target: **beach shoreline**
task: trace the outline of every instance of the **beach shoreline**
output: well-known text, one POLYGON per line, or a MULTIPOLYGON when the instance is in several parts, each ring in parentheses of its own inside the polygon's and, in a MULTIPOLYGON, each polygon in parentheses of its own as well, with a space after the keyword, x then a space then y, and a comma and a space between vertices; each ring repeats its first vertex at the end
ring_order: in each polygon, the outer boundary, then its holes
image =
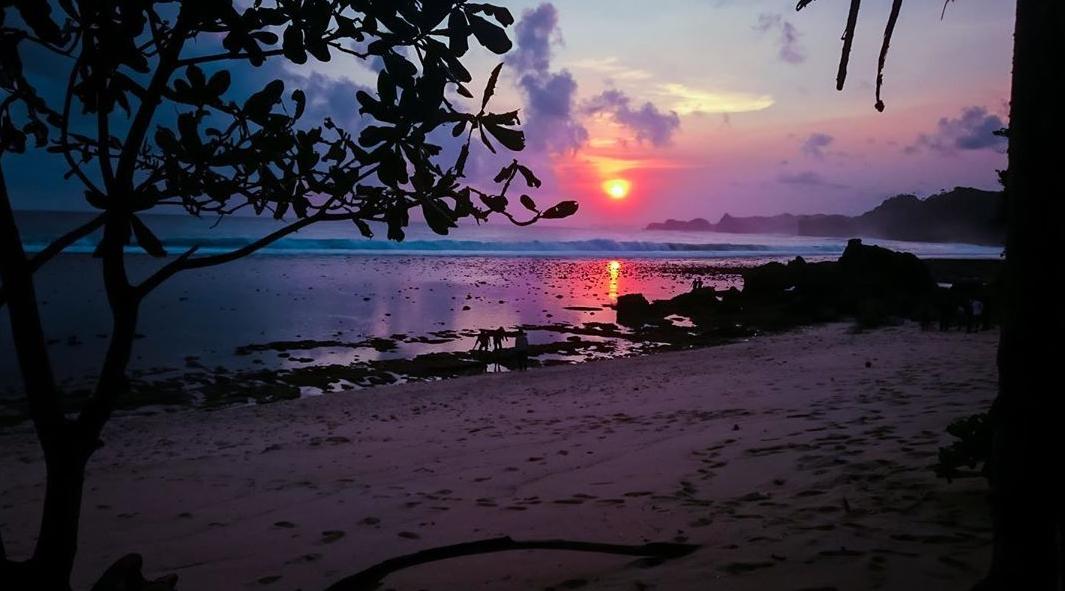
MULTIPOLYGON (((318 589, 383 559, 430 547, 504 535, 521 539, 564 538, 616 543, 681 541, 702 546, 694 555, 653 568, 639 568, 630 559, 551 552, 520 552, 421 566, 388 579, 386 589, 541 589, 545 588, 646 589, 702 588, 711 580, 715 589, 867 589, 966 588, 978 579, 989 554, 990 534, 982 480, 938 481, 930 468, 949 421, 985 409, 995 393, 995 333, 926 332, 911 323, 858 333, 848 323, 832 323, 713 347, 539 369, 522 375, 497 374, 384 387, 273 404, 116 417, 89 469, 76 581, 83 587, 124 552, 142 552, 149 574, 178 573, 184 589, 318 589)), ((44 472, 36 442, 26 424, 0 430, 0 509, 7 550, 16 559, 29 551, 38 518, 44 472)))

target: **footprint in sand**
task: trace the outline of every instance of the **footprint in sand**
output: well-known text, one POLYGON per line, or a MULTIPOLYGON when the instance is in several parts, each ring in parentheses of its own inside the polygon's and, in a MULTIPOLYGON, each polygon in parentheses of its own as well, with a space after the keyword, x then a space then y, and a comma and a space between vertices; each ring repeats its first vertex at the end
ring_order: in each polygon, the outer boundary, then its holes
POLYGON ((737 575, 775 566, 775 562, 736 562, 730 563, 721 567, 722 570, 730 574, 737 575))
POLYGON ((328 544, 335 542, 339 540, 345 536, 345 532, 341 530, 328 530, 322 532, 321 543, 328 544))
POLYGON ((297 564, 310 563, 315 562, 321 559, 323 555, 316 553, 309 553, 301 556, 290 560, 285 563, 288 564, 297 564))

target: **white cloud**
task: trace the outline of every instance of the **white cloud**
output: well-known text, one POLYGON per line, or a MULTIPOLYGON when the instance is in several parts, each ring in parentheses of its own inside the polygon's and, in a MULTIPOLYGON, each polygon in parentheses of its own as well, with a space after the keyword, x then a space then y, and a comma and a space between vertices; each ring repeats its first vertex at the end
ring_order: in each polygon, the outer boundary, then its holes
POLYGON ((697 113, 734 113, 760 111, 768 108, 774 104, 774 100, 770 95, 739 92, 701 90, 677 83, 659 85, 657 94, 666 97, 667 101, 671 100, 670 109, 682 115, 697 113))
POLYGON ((604 58, 587 58, 569 62, 564 65, 574 69, 587 70, 604 74, 614 80, 625 81, 647 80, 653 77, 652 73, 641 69, 624 66, 617 57, 606 57, 604 58))

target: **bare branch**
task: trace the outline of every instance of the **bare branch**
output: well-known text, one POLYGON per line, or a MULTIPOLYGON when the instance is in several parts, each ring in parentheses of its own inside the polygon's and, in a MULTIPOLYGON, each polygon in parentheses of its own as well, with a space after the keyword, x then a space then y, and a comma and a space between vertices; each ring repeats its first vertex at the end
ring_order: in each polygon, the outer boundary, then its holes
POLYGON ((350 221, 361 216, 355 213, 341 214, 328 214, 320 213, 296 221, 238 249, 221 254, 192 258, 199 247, 194 247, 173 261, 164 266, 149 277, 136 288, 138 298, 143 298, 166 280, 181 271, 215 266, 231 262, 252 254, 291 234, 296 232, 314 223, 328 221, 350 221))
POLYGON ((861 0, 851 0, 847 23, 843 36, 843 47, 837 77, 837 90, 843 90, 847 74, 847 70, 851 52, 861 0))
POLYGON ((945 0, 941 14, 941 19, 942 21, 945 17, 945 13, 949 4, 955 0, 945 0))
POLYGON ((87 189, 101 195, 103 193, 83 172, 79 163, 74 160, 69 143, 69 130, 74 88, 81 62, 84 56, 84 49, 82 54, 77 60, 71 69, 65 94, 62 116, 62 126, 60 132, 60 143, 63 155, 72 172, 80 179, 87 189))
MULTIPOLYGON (((228 53, 214 54, 181 59, 176 62, 176 68, 180 68, 192 65, 196 65, 220 61, 247 59, 250 57, 250 53, 228 53)), ((262 51, 261 57, 265 58, 283 55, 283 49, 262 51)))
POLYGON ((30 257, 29 263, 32 271, 36 271, 54 257, 79 240, 91 234, 98 229, 103 226, 106 218, 105 214, 100 214, 88 222, 70 231, 52 242, 39 252, 30 257))
MULTIPOLYGON (((77 241, 98 229, 103 225, 105 217, 101 214, 85 224, 76 228, 56 239, 39 252, 28 258, 28 265, 31 273, 35 272, 50 260, 77 241)), ((2 286, 0 286, 0 308, 6 304, 6 295, 2 286)))
POLYGON ((879 57, 876 84, 876 100, 875 107, 879 112, 883 112, 885 107, 884 103, 881 98, 881 92, 883 81, 883 73, 890 44, 900 12, 903 0, 893 0, 893 2, 891 10, 884 34, 883 42, 879 57))
POLYGON ((655 558, 666 560, 687 556, 699 548, 695 545, 672 543, 652 543, 641 545, 624 545, 561 540, 542 540, 518 541, 506 536, 425 550, 387 560, 331 585, 326 591, 367 591, 378 588, 381 581, 387 576, 397 571, 427 563, 468 556, 519 550, 555 550, 585 552, 655 558))
POLYGON ((183 46, 186 40, 187 24, 179 13, 177 25, 171 34, 170 39, 164 49, 160 51, 160 58, 155 72, 145 90, 145 94, 129 128, 115 174, 117 182, 122 186, 131 185, 136 162, 149 127, 156 111, 160 104, 163 91, 176 67, 183 46))

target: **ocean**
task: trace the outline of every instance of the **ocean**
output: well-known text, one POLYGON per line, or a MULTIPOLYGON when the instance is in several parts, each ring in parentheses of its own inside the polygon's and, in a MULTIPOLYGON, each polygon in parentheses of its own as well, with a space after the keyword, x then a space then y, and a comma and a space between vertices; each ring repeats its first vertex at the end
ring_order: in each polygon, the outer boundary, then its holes
MULTIPOLYGON (((386 242, 383 227, 377 240, 364 239, 351 224, 328 224, 309 228, 253 256, 223 266, 180 274, 150 296, 143 306, 132 371, 136 377, 172 375, 192 368, 271 369, 347 363, 469 349, 473 346, 472 332, 487 328, 614 322, 612 305, 620 294, 642 293, 650 299, 668 298, 686 289, 697 275, 718 288, 741 285, 736 268, 802 256, 810 260, 834 259, 842 253, 847 240, 840 239, 641 230, 637 228, 514 227, 496 221, 479 227, 467 224, 446 238, 414 225, 403 243, 386 242), (325 341, 351 343, 375 338, 392 340, 395 348, 317 346, 294 357, 262 346, 282 341, 325 341)), ((38 273, 37 285, 56 373, 68 388, 87 386, 101 360, 110 330, 98 261, 90 257, 98 236, 81 241, 38 273)), ((272 220, 236 216, 218 222, 183 216, 154 215, 143 218, 175 256, 195 244, 201 253, 222 252, 241 246, 278 227, 272 220)), ((26 248, 37 251, 61 231, 88 219, 81 213, 24 213, 19 216, 26 248)), ((961 244, 930 244, 867 240, 894 249, 937 258, 996 258, 1001 249, 961 244)), ((0 396, 16 396, 21 388, 6 313, 0 321, 0 396)), ((143 278, 162 262, 143 255, 130 256, 131 276, 143 278)), ((565 332, 530 331, 533 344, 566 337, 565 332)), ((587 354, 571 359, 579 362, 596 356, 587 354)))

